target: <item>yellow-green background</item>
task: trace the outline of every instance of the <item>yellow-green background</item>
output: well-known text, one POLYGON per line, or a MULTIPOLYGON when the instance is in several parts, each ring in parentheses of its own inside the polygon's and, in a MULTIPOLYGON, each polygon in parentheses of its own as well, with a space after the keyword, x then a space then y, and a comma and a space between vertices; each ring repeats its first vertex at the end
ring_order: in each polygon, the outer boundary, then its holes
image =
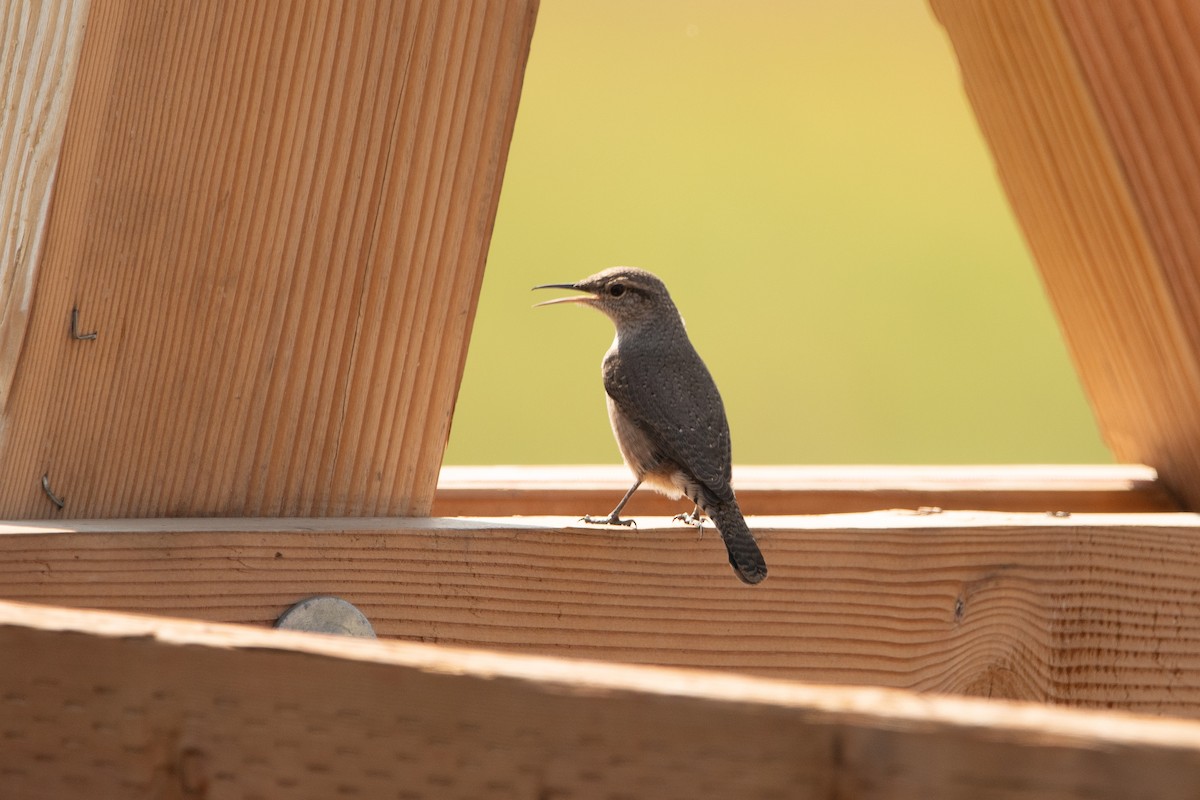
POLYGON ((543 0, 537 26, 446 463, 602 463, 619 461, 604 411, 598 364, 612 337, 610 322, 590 309, 565 305, 533 310, 533 284, 576 280, 610 265, 640 265, 664 278, 724 396, 738 463, 929 463, 1084 462, 1109 460, 964 95, 950 45, 921 0, 543 0))

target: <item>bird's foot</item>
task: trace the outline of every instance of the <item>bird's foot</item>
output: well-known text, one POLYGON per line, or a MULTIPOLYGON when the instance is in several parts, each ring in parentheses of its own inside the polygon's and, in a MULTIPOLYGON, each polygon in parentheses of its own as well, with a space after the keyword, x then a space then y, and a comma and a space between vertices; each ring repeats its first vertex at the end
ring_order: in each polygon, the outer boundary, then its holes
POLYGON ((678 514, 673 517, 673 521, 681 521, 696 528, 699 534, 699 539, 703 539, 704 533, 704 518, 698 509, 691 512, 687 512, 678 514))
POLYGON ((585 515, 579 519, 586 524, 607 525, 614 525, 630 527, 637 527, 636 521, 632 519, 622 519, 614 513, 604 517, 598 517, 590 515, 585 515))

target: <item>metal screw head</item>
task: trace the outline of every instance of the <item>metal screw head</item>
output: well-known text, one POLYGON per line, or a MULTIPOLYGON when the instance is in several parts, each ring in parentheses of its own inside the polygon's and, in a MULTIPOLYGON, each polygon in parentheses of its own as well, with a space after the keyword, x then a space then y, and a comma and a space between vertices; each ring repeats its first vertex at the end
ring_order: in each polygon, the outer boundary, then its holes
POLYGON ((366 616, 352 604, 340 598, 332 596, 314 596, 301 601, 292 606, 279 617, 274 627, 280 629, 371 638, 377 638, 372 626, 366 616))

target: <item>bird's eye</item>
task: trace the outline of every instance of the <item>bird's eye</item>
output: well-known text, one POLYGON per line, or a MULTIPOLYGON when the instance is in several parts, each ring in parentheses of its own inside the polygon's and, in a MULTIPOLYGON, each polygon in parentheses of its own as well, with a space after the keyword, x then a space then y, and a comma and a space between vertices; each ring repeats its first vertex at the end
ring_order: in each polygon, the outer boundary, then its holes
POLYGON ((623 284, 616 283, 610 286, 609 289, 609 294, 613 297, 619 297, 624 294, 625 288, 623 284))

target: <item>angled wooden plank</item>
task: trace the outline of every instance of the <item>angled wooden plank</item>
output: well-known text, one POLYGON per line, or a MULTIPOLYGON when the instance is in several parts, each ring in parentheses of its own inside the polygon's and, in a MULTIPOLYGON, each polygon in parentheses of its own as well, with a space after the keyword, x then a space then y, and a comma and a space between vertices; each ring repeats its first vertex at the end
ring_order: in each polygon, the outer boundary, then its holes
POLYGON ((1200 723, 918 695, 892 690, 827 687, 699 672, 527 657, 393 642, 365 641, 212 624, 0 603, 0 648, 23 656, 0 660, 1 774, 7 791, 25 798, 238 797, 719 797, 876 798, 1190 798, 1200 783, 1200 723))
POLYGON ((536 9, 536 0, 440 4, 431 0, 269 3, 114 0, 93 7, 81 56, 43 259, 24 345, 0 428, 0 518, 208 515, 404 515, 429 512, 488 245, 536 9), (93 341, 72 340, 66 330, 75 305, 93 341), (65 507, 60 511, 40 486, 43 474, 65 507))
POLYGON ((32 1, 6 4, 0 11, 0 74, 3 94, 0 119, 0 416, 4 410, 25 337, 38 268, 43 251, 53 187, 89 9, 91 0, 32 1))
POLYGON ((425 520, 419 519, 169 520, 9 523, 0 528, 0 598, 267 625, 295 601, 317 594, 336 594, 363 609, 381 636, 549 655, 719 669, 828 683, 861 684, 1200 717, 1200 517, 1189 514, 1076 515, 884 512, 820 517, 750 518, 772 571, 766 583, 748 588, 733 577, 718 539, 662 518, 642 518, 636 531, 577 526, 561 518, 425 520))
MULTIPOLYGON (((1115 513, 1176 511, 1181 509, 1151 468, 1137 465, 865 466, 740 466, 734 467, 734 484, 743 512, 756 515, 823 514, 902 508, 938 507, 947 510, 1052 511, 1115 513)), ((438 516, 577 515, 612 507, 631 484, 627 468, 614 466, 442 466, 432 512, 438 516)), ((635 494, 626 508, 630 515, 673 515, 685 506, 644 489, 635 494)))
POLYGON ((1200 245, 1195 219, 1200 202, 1196 153, 1200 145, 1200 56, 1195 43, 1200 21, 1190 5, 1158 0, 1077 2, 1068 0, 930 0, 955 47, 967 91, 1015 213, 1039 267, 1102 432, 1118 460, 1149 464, 1188 508, 1200 508, 1200 280, 1195 269, 1200 245))

